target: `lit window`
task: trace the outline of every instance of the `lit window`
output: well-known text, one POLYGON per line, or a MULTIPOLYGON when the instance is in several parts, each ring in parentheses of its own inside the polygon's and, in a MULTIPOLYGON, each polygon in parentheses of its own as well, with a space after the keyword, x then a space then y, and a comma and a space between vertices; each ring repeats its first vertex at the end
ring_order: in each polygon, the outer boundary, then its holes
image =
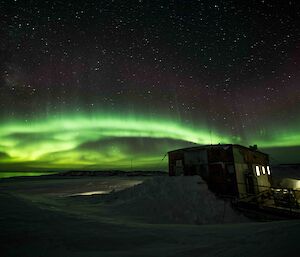
POLYGON ((262 173, 265 174, 266 174, 265 169, 264 165, 263 167, 262 165, 262 173))
POLYGON ((259 166, 257 166, 255 167, 256 173, 257 174, 255 175, 260 176, 260 171, 259 166))
POLYGON ((271 175, 270 167, 268 165, 267 167, 267 171, 268 175, 271 175))

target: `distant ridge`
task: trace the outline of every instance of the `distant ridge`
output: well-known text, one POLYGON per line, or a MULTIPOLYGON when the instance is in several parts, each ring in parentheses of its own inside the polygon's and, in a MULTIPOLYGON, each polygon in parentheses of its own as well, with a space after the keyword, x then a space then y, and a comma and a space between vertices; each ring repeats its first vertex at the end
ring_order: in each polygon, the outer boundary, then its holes
POLYGON ((165 171, 138 171, 140 170, 134 171, 124 171, 120 170, 100 171, 81 171, 71 170, 73 171, 69 171, 61 172, 55 175, 64 176, 156 176, 160 175, 163 176, 169 174, 165 171))

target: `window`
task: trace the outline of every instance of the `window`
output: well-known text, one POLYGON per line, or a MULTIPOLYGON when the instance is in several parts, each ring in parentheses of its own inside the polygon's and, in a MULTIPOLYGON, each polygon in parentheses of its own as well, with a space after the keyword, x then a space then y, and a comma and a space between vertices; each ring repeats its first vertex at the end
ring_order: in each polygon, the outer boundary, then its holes
POLYGON ((182 163, 183 165, 182 160, 176 160, 176 164, 174 165, 181 167, 183 166, 182 163))
POLYGON ((267 167, 267 171, 268 175, 271 175, 270 167, 268 165, 267 167))
POLYGON ((257 177, 258 176, 260 176, 260 171, 259 166, 256 165, 255 168, 257 177))
POLYGON ((265 168, 266 167, 262 166, 262 172, 265 176, 266 173, 265 168))

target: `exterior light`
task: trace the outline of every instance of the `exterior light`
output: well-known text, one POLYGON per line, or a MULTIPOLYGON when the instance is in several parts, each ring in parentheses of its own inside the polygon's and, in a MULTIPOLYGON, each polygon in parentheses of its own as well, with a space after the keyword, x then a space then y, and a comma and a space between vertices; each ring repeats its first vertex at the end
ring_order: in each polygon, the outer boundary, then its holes
POLYGON ((266 167, 262 166, 262 173, 265 174, 266 174, 265 168, 266 167))
POLYGON ((267 171, 268 175, 271 175, 270 167, 268 165, 267 167, 267 171))
POLYGON ((256 174, 258 176, 260 176, 260 171, 259 166, 255 166, 256 174))

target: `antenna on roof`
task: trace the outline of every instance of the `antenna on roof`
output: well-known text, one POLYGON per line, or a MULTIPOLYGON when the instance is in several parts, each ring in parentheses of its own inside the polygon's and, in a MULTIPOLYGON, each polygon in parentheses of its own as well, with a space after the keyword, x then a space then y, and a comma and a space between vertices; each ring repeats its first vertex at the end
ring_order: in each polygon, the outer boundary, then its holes
POLYGON ((166 153, 162 159, 161 161, 163 161, 167 155, 169 153, 166 153))

